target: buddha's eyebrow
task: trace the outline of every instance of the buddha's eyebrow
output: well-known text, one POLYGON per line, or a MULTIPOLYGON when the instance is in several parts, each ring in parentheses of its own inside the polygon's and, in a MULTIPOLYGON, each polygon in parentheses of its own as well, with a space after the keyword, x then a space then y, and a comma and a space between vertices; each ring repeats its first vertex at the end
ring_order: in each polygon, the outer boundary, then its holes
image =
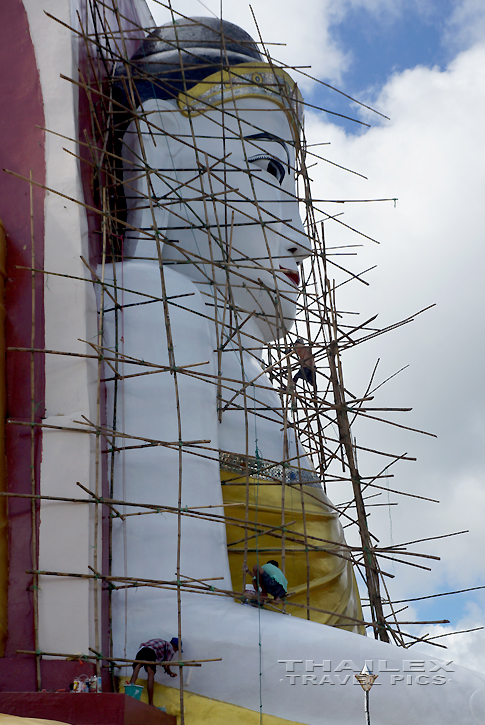
POLYGON ((249 135, 243 137, 243 140, 260 140, 274 142, 279 143, 284 149, 286 153, 288 166, 289 168, 290 162, 290 157, 287 144, 279 137, 267 132, 263 132, 249 135))

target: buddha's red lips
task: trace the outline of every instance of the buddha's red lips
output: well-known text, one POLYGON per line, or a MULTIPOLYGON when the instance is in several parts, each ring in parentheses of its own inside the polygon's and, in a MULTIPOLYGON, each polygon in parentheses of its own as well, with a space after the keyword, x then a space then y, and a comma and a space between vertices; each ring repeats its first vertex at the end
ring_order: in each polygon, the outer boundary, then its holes
POLYGON ((299 272, 295 270, 292 270, 284 268, 280 265, 280 269, 290 280, 295 287, 299 287, 300 281, 300 279, 299 272))

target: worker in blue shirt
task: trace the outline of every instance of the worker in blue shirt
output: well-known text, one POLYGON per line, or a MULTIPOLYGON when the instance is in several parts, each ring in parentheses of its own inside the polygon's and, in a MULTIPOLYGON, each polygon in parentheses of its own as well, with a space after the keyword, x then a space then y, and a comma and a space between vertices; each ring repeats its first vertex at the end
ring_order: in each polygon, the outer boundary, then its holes
POLYGON ((270 593, 273 597, 275 602, 278 603, 287 596, 288 582, 282 571, 279 569, 278 562, 274 560, 270 560, 262 566, 254 565, 252 572, 246 565, 246 571, 253 574, 253 585, 256 591, 259 591, 258 587, 261 587, 261 597, 267 599, 270 593))

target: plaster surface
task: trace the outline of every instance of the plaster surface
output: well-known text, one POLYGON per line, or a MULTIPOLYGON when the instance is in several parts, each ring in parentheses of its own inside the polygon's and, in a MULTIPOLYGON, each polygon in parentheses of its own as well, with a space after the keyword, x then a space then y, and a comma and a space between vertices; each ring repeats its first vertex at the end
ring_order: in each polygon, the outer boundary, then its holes
MULTIPOLYGON (((83 207, 47 190, 44 211, 45 224, 44 297, 46 350, 86 352, 85 340, 95 340, 97 320, 96 303, 93 286, 80 280, 90 278, 80 257, 88 258, 86 216, 83 207), (77 276, 80 281, 56 276, 49 272, 77 276)), ((69 30, 46 15, 45 10, 68 25, 75 24, 74 5, 58 0, 24 0, 41 81, 46 128, 68 139, 46 132, 46 186, 78 201, 83 201, 78 160, 65 152, 65 147, 74 155, 77 151, 77 86, 60 78, 60 73, 72 78, 77 78, 77 57, 69 30)), ((39 645, 45 651, 77 651, 86 651, 93 643, 93 606, 89 580, 70 583, 42 577, 39 601, 39 645), (78 626, 74 627, 64 613, 69 611, 78 614, 78 626)), ((39 569, 57 571, 77 569, 94 561, 91 547, 94 510, 89 505, 42 504, 40 516, 39 569)), ((47 354, 45 364, 46 425, 62 426, 83 415, 90 420, 96 419, 96 367, 94 362, 86 359, 47 354)), ((94 491, 94 461, 92 445, 87 435, 45 429, 41 473, 41 493, 82 498, 76 480, 94 491)))

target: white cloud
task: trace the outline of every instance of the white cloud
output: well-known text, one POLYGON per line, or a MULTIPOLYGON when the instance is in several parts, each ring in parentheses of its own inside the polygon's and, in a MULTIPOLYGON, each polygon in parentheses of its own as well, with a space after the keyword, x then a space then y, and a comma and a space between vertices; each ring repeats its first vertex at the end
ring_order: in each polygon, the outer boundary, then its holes
MULTIPOLYGON (((437 433, 438 441, 382 426, 358 425, 356 442, 400 454, 406 451, 419 457, 416 464, 401 464, 389 486, 443 501, 441 506, 391 495, 400 507, 372 509, 371 526, 387 544, 391 515, 394 543, 470 528, 470 535, 419 546, 415 549, 443 556, 430 575, 396 565, 397 582, 390 585, 395 596, 414 594, 485 583, 483 560, 483 513, 485 501, 483 339, 484 294, 482 272, 485 260, 483 213, 483 191, 485 187, 485 148, 483 142, 483 120, 485 113, 485 46, 476 46, 460 54, 445 71, 418 67, 391 78, 376 103, 392 120, 356 136, 349 136, 320 117, 309 115, 307 129, 309 143, 332 141, 332 146, 320 148, 332 160, 367 174, 367 182, 321 162, 312 171, 315 198, 371 198, 400 197, 395 210, 392 204, 345 205, 345 222, 382 241, 380 248, 366 241, 365 249, 347 262, 354 272, 378 263, 378 269, 367 276, 372 285, 369 289, 355 283, 341 290, 341 309, 360 309, 362 321, 377 311, 382 326, 436 301, 437 307, 408 326, 344 355, 347 385, 357 394, 361 393, 377 357, 382 358, 380 380, 409 362, 411 368, 391 382, 373 404, 413 406, 412 414, 394 414, 393 420, 437 433)), ((326 232, 326 245, 353 244, 365 241, 329 221, 326 232)), ((360 454, 361 475, 378 470, 377 462, 360 454)), ((342 210, 342 206, 325 205, 329 214, 342 210)), ((440 611, 446 614, 446 600, 440 600, 440 611)))
POLYGON ((464 0, 458 2, 448 22, 444 39, 445 44, 447 44, 454 50, 469 46, 477 42, 483 41, 485 37, 485 7, 482 0, 464 0))

